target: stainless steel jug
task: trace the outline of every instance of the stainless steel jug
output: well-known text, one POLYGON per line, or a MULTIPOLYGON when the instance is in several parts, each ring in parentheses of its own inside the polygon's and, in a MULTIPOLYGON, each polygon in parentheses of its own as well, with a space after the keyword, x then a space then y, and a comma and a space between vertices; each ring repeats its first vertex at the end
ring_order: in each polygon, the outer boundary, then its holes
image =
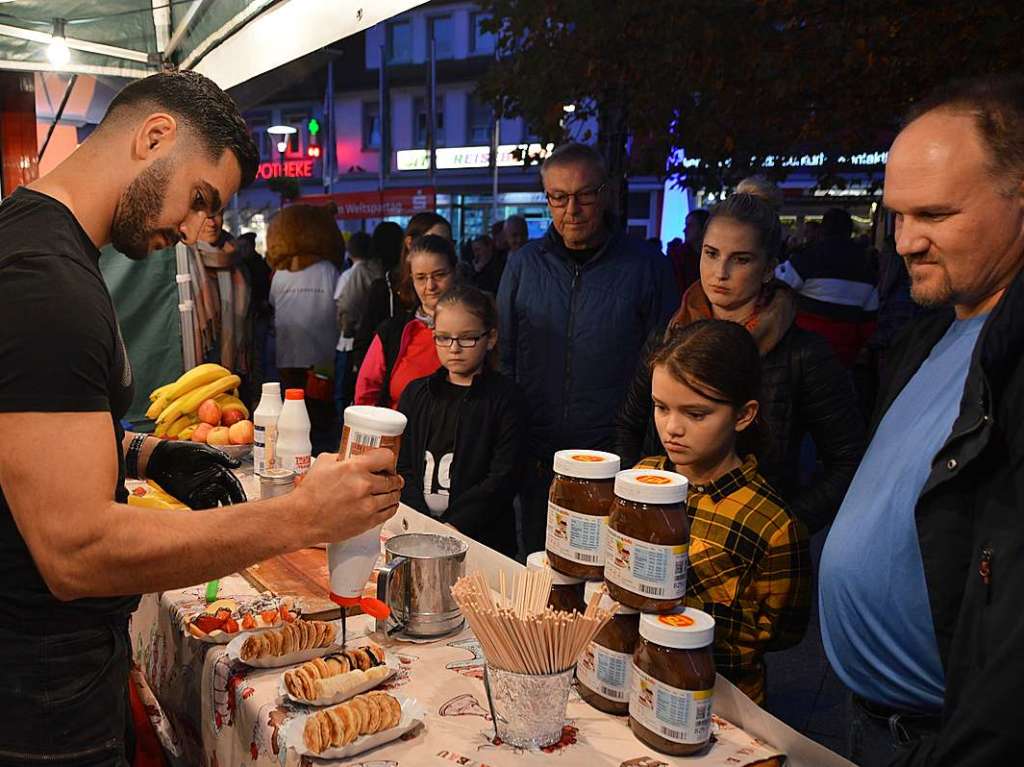
POLYGON ((385 621, 377 620, 377 629, 389 633, 402 632, 411 636, 428 638, 451 634, 462 627, 463 617, 451 594, 451 588, 458 579, 464 575, 467 543, 451 536, 429 533, 407 533, 391 538, 385 545, 385 563, 379 573, 377 584, 377 597, 390 608, 390 617, 385 621))

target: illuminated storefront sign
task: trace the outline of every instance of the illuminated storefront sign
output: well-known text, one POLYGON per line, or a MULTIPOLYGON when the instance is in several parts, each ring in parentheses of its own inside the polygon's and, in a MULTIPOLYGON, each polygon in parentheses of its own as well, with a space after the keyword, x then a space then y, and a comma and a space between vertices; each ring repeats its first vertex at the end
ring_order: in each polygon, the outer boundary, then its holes
POLYGON ((315 160, 311 159, 304 160, 293 160, 281 162, 265 162, 259 164, 256 177, 265 180, 279 177, 312 178, 314 174, 314 168, 315 160))
MULTIPOLYGON (((490 146, 469 146, 467 147, 443 147, 435 150, 435 168, 439 170, 485 168, 490 167, 490 146)), ((554 148, 553 143, 543 146, 539 144, 509 144, 498 146, 497 165, 501 167, 513 167, 543 160, 554 148), (525 160, 516 156, 525 151, 525 160)), ((396 167, 397 171, 425 171, 429 169, 429 152, 425 149, 398 150, 396 167)))
POLYGON ((331 195, 305 195, 295 201, 303 204, 322 205, 332 201, 337 205, 336 219, 372 219, 399 216, 410 216, 422 211, 436 209, 436 190, 432 187, 425 188, 410 188, 388 189, 381 191, 338 193, 331 195))

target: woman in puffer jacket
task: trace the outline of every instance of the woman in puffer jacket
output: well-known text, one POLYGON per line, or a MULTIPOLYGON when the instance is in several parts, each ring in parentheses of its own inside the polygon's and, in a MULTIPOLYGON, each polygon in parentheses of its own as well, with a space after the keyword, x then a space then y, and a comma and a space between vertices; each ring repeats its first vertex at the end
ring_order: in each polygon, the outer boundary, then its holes
MULTIPOLYGON (((688 289, 670 326, 711 318, 730 320, 745 326, 756 341, 762 358, 762 411, 768 434, 761 472, 787 502, 792 512, 813 532, 828 525, 836 513, 865 449, 866 431, 852 382, 824 339, 795 325, 796 303, 792 290, 773 278, 783 232, 776 213, 766 202, 750 194, 734 194, 713 209, 705 232, 700 261, 701 280, 688 289), (825 471, 801 488, 799 465, 803 436, 810 434, 825 471)), ((645 363, 663 335, 657 332, 651 338, 617 421, 617 448, 625 468, 645 456, 663 452, 654 427, 651 395, 651 372, 645 363)))

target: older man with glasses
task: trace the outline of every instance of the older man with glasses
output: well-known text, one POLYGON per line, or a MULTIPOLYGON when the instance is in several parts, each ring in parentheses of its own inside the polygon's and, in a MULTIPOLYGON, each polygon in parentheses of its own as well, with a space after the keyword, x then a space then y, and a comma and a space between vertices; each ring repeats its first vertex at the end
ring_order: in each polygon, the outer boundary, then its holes
MULTIPOLYGON (((614 418, 638 362, 640 350, 650 330, 666 322, 679 303, 670 262, 650 244, 627 235, 609 214, 610 185, 603 157, 590 146, 571 142, 556 149, 542 164, 541 177, 553 222, 546 234, 510 255, 498 294, 500 326, 499 343, 502 370, 519 384, 529 401, 531 415, 529 471, 521 496, 523 538, 527 553, 544 548, 548 492, 553 452, 563 449, 614 449, 614 418)), ((597 553, 580 550, 575 559, 582 563, 597 553)))

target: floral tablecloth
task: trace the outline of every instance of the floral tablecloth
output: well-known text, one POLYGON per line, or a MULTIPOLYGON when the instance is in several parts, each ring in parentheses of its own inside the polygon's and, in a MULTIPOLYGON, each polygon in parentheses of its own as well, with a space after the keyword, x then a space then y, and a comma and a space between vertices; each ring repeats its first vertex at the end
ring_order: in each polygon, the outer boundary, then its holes
MULTIPOLYGON (((721 677, 715 695, 717 734, 713 747, 701 757, 675 758, 657 754, 635 739, 625 719, 602 714, 571 694, 561 742, 542 752, 526 752, 494 743, 494 730, 482 681, 483 656, 470 630, 427 644, 401 643, 373 633, 373 621, 365 615, 349 619, 349 637, 368 634, 400 659, 400 672, 385 687, 417 700, 426 710, 425 722, 402 739, 359 756, 332 763, 349 767, 425 767, 455 764, 467 767, 524 767, 556 764, 591 767, 665 767, 678 764, 693 767, 743 767, 780 753, 762 741, 767 741, 789 754, 790 767, 852 767, 849 763, 799 735, 758 708, 721 677)), ((205 604, 203 585, 144 597, 131 626, 135 657, 153 694, 149 711, 173 764, 194 767, 265 767, 322 764, 297 755, 284 741, 283 724, 309 709, 280 699, 279 692, 281 669, 250 669, 225 657, 225 645, 205 644, 182 631, 182 618, 205 604)), ((471 542, 466 571, 480 570, 493 577, 499 570, 510 574, 520 565, 471 542)), ((404 507, 385 528, 385 534, 419 530, 453 532, 404 507)), ((221 579, 221 595, 244 601, 258 594, 240 575, 221 579)))

